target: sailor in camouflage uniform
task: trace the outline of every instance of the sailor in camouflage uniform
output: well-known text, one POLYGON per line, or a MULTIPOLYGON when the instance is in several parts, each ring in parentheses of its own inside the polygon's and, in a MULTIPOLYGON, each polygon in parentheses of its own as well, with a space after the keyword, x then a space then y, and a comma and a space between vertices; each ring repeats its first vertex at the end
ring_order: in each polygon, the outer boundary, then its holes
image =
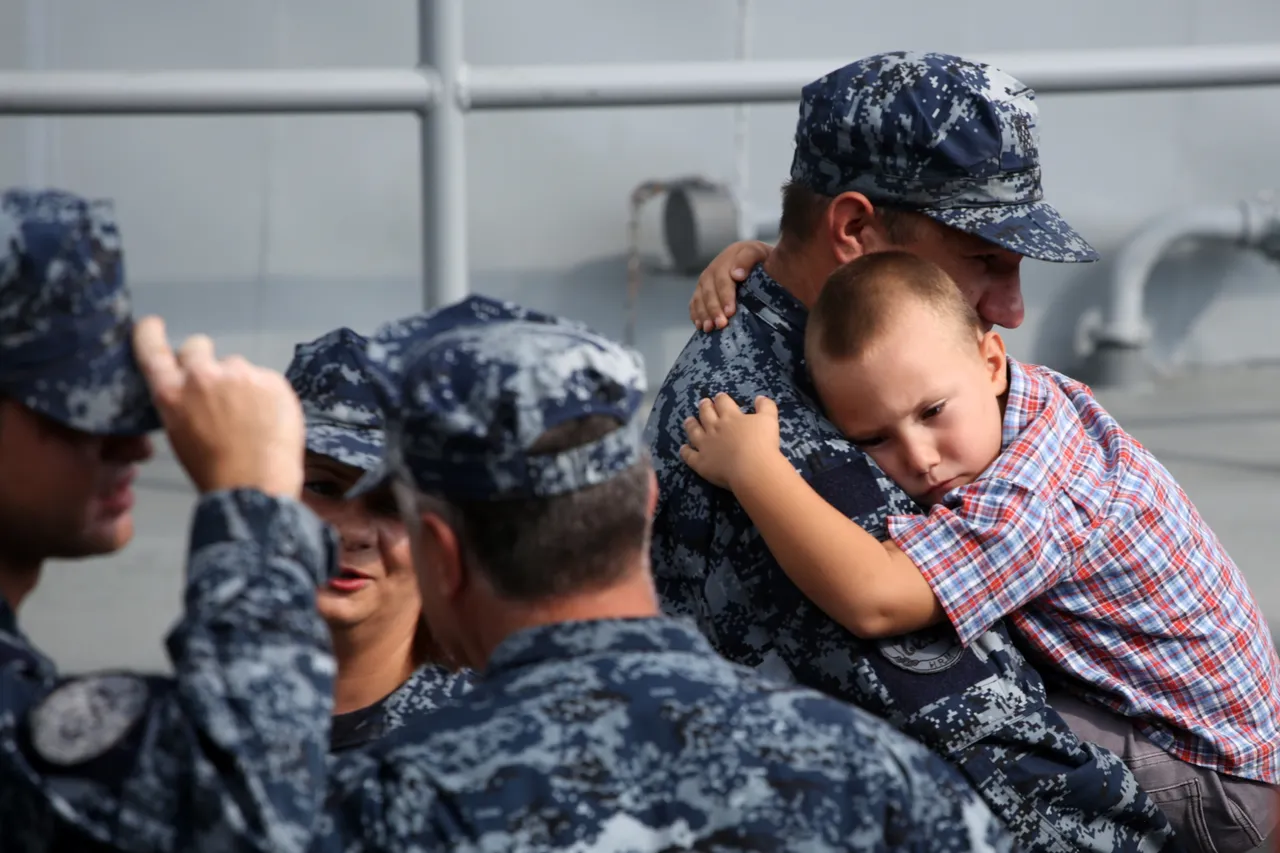
POLYGON ((341 562, 353 576, 345 569, 319 595, 319 608, 335 637, 334 648, 338 667, 336 700, 349 708, 338 707, 332 722, 331 749, 335 752, 364 746, 463 693, 470 685, 470 672, 456 672, 441 663, 428 627, 422 618, 404 529, 393 501, 380 493, 347 501, 343 495, 358 478, 379 464, 384 449, 384 421, 366 353, 367 339, 345 326, 298 345, 285 374, 301 402, 306 420, 306 476, 301 500, 337 531, 341 545, 341 562), (393 549, 401 553, 393 565, 380 558, 379 537, 394 537, 393 549), (367 696, 375 701, 352 703, 352 697, 367 696))
POLYGON ((400 381, 388 389, 387 466, 364 479, 355 493, 391 482, 415 545, 425 610, 441 644, 483 673, 472 691, 431 716, 428 725, 409 724, 366 750, 335 757, 325 841, 335 850, 919 850, 1008 850, 1012 840, 972 790, 943 762, 878 719, 811 691, 778 684, 720 658, 692 626, 658 616, 645 548, 655 485, 640 442, 637 414, 645 384, 640 356, 575 324, 481 297, 383 328, 369 349, 400 381))
MULTIPOLYGON (((243 447, 253 431, 279 453, 290 454, 289 414, 297 419, 292 460, 302 459, 301 411, 281 375, 214 361, 206 338, 182 354, 184 367, 200 378, 184 389, 166 385, 163 410, 173 425, 169 437, 202 492, 191 527, 184 614, 167 639, 174 677, 115 672, 63 678, 17 629, 15 611, 47 558, 87 556, 120 548, 130 539, 128 488, 134 466, 151 452, 146 435, 160 423, 131 345, 132 319, 111 207, 62 192, 10 190, 0 196, 0 518, 0 582, 0 850, 13 851, 306 850, 321 799, 334 670, 326 629, 315 610, 315 588, 327 579, 334 543, 316 516, 287 495, 301 465, 276 461, 270 477, 245 464, 263 451, 243 447), (264 427, 225 404, 229 394, 266 423, 264 427)), ((83 579, 92 584, 94 569, 86 564, 83 579)), ((168 352, 170 380, 179 371, 168 352)))
POLYGON ((686 418, 696 414, 699 400, 724 392, 743 402, 764 394, 778 403, 782 448, 813 488, 879 539, 886 537, 885 517, 921 510, 820 414, 803 363, 806 310, 832 269, 866 251, 896 246, 925 254, 950 272, 987 321, 1016 326, 1023 318, 1017 267, 1022 256, 1060 262, 1092 261, 1094 252, 1041 197, 1034 95, 1028 87, 996 69, 943 54, 888 53, 856 61, 804 87, 790 184, 784 191, 783 237, 767 263, 754 268, 741 289, 732 323, 708 334, 696 332, 665 378, 645 430, 661 489, 651 549, 658 592, 666 612, 693 618, 718 651, 736 662, 818 689, 869 710, 927 745, 956 766, 1029 851, 1131 851, 1159 849, 1172 839, 1168 823, 1116 755, 1081 741, 1046 703, 1045 686, 1000 624, 964 649, 949 624, 884 641, 861 641, 823 613, 789 581, 732 495, 701 480, 679 457, 686 418))

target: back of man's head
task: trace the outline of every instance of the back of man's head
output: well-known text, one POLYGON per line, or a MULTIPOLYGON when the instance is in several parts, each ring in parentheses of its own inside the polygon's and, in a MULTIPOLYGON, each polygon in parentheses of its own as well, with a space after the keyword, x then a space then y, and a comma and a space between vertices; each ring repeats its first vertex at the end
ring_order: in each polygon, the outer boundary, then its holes
POLYGON ((820 361, 840 362, 858 359, 894 324, 907 319, 912 308, 923 307, 942 319, 950 329, 954 329, 958 341, 967 338, 975 341, 983 329, 980 318, 949 276, 934 263, 911 253, 900 251, 885 251, 862 256, 836 269, 829 277, 810 313, 806 328, 806 355, 810 364, 820 361))
MULTIPOLYGON (((649 467, 646 461, 636 461, 602 482, 552 496, 515 498, 498 501, 455 501, 451 503, 464 546, 475 556, 498 595, 517 601, 532 602, 607 588, 635 567, 635 558, 645 546, 649 522, 649 467)), ((529 458, 551 458, 583 448, 614 432, 628 429, 609 416, 591 415, 548 428, 528 450, 529 458)))
POLYGON ((912 235, 913 219, 922 216, 981 238, 1023 256, 1050 261, 1092 261, 1098 254, 1043 200, 1037 129, 1038 111, 1032 89, 999 69, 948 54, 898 51, 868 56, 836 70, 803 87, 789 183, 783 193, 782 237, 807 241, 823 220, 829 201, 844 193, 859 192, 876 208, 890 244, 904 245, 912 235))
POLYGON ((374 335, 369 351, 374 363, 391 366, 387 373, 387 462, 353 490, 357 495, 393 477, 414 487, 422 505, 445 519, 499 596, 528 603, 609 586, 632 568, 646 544, 651 470, 642 450, 637 414, 645 389, 643 362, 639 355, 572 322, 476 295, 441 310, 388 325, 374 335))

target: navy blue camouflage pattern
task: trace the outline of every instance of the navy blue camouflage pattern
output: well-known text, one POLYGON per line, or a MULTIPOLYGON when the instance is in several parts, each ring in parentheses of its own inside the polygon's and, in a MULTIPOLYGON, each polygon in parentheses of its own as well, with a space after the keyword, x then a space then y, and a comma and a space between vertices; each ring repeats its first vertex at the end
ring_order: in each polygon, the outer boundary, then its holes
POLYGON ((132 352, 132 318, 130 297, 125 284, 122 250, 111 202, 88 200, 63 191, 10 189, 0 194, 0 394, 75 430, 102 435, 136 435, 159 429, 159 419, 132 352))
MULTIPOLYGON (((382 376, 388 381, 384 391, 394 395, 399 386, 398 382, 414 349, 421 346, 436 334, 456 327, 482 325, 496 321, 525 320, 531 322, 581 328, 581 325, 567 319, 533 310, 513 302, 476 294, 439 308, 406 316, 382 325, 369 340, 367 352, 371 360, 382 369, 382 376)), ((384 403, 384 412, 392 407, 384 403)))
POLYGON ((473 674, 467 670, 454 671, 437 664, 428 664, 419 668, 402 687, 391 695, 383 704, 383 725, 385 733, 394 731, 443 706, 469 691, 473 684, 473 674))
POLYGON ((175 675, 167 677, 111 672, 60 679, 24 638, 6 607, 0 612, 0 847, 23 852, 115 850, 147 853, 182 851, 301 851, 309 849, 322 805, 335 670, 328 632, 315 607, 315 589, 336 570, 336 543, 330 531, 300 503, 241 490, 208 494, 197 504, 191 532, 184 614, 166 640, 175 675))
POLYGON ((1032 89, 999 69, 948 54, 903 52, 880 53, 851 63, 803 87, 790 179, 828 197, 851 191, 863 193, 874 204, 916 210, 944 224, 978 236, 1021 255, 1046 261, 1081 262, 1098 260, 1097 252, 1043 199, 1035 95, 1032 89))
POLYGON ((1012 840, 969 787, 940 759, 868 714, 811 691, 779 684, 721 659, 692 627, 670 619, 572 621, 519 631, 499 645, 474 690, 432 715, 429 727, 406 726, 371 749, 335 757, 331 776, 325 848, 334 851, 399 850, 758 851, 1000 851, 1013 849, 1012 840))
POLYGON ((473 684, 473 674, 468 670, 454 671, 437 664, 427 664, 418 668, 400 687, 387 697, 371 706, 334 717, 330 745, 331 751, 338 752, 365 746, 404 726, 413 725, 468 691, 473 684))
POLYGON ((386 326, 377 333, 368 351, 387 376, 395 376, 394 417, 388 419, 386 469, 371 472, 350 494, 361 494, 396 473, 422 492, 464 500, 486 500, 554 496, 604 482, 641 460, 638 421, 634 418, 645 393, 644 364, 639 354, 568 321, 477 295, 445 309, 386 326), (622 426, 595 441, 560 453, 531 455, 526 452, 549 428, 590 415, 612 416, 622 426))
POLYGON ((306 422, 306 449, 367 472, 377 466, 384 452, 384 427, 380 397, 375 388, 376 378, 366 355, 367 339, 350 329, 343 327, 329 332, 312 341, 298 344, 285 374, 301 402, 306 422))
POLYGON ((853 703, 892 723, 948 760, 975 787, 1028 851, 1144 851, 1160 849, 1172 835, 1167 822, 1116 755, 1080 741, 1046 702, 1044 685, 1000 625, 964 649, 949 625, 881 641, 861 641, 823 613, 791 583, 732 494, 703 481, 679 458, 684 419, 696 412, 699 399, 724 392, 741 401, 765 394, 778 404, 782 450, 816 491, 870 533, 884 539, 887 516, 919 512, 918 506, 820 414, 802 364, 805 308, 757 265, 739 292, 739 309, 728 327, 710 334, 696 333, 677 359, 659 390, 645 431, 661 490, 652 539, 652 561, 659 595, 667 613, 692 618, 719 652, 729 659, 853 703))

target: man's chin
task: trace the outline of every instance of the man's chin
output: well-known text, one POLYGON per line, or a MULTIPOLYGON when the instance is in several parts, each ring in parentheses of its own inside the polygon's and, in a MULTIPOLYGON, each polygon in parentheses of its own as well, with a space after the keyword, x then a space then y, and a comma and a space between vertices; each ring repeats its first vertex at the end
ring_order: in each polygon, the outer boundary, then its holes
POLYGON ((132 541, 134 534, 134 525, 131 513, 125 513, 114 518, 95 523, 86 531, 77 544, 79 548, 77 553, 64 555, 68 557, 82 557, 105 556, 115 553, 123 549, 132 541))

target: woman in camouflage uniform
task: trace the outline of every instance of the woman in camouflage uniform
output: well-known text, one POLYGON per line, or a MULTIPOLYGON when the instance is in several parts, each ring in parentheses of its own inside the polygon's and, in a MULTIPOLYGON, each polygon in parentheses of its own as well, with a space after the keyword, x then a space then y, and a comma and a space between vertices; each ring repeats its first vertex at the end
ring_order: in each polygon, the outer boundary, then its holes
POLYGON ((331 629, 338 668, 331 745, 333 752, 364 746, 418 714, 427 713, 467 689, 470 674, 455 672, 441 657, 421 616, 420 600, 405 532, 390 494, 376 493, 347 500, 345 492, 382 457, 383 425, 379 400, 365 355, 365 339, 348 328, 340 328, 298 347, 286 374, 302 402, 307 421, 304 503, 335 529, 341 538, 340 571, 316 596, 319 610, 331 629))

